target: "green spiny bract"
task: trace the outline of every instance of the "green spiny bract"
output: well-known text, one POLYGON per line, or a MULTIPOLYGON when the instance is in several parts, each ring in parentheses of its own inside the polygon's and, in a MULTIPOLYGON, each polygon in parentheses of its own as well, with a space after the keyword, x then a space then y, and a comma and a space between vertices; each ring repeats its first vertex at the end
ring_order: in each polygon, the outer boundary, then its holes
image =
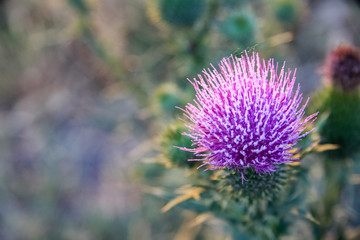
POLYGON ((186 136, 182 134, 186 129, 182 122, 179 121, 167 127, 162 137, 161 144, 162 151, 164 155, 170 162, 176 166, 185 167, 192 167, 197 163, 193 161, 187 161, 195 156, 190 152, 183 151, 173 146, 183 146, 187 148, 191 148, 192 142, 191 144, 191 139, 186 136))
POLYGON ((275 200, 282 189, 286 186, 289 179, 289 171, 285 165, 280 165, 277 170, 273 172, 260 175, 254 170, 249 168, 244 172, 244 176, 247 181, 243 180, 241 174, 235 170, 236 171, 227 171, 225 176, 219 183, 224 187, 225 191, 229 191, 230 197, 237 201, 245 200, 250 202, 260 200, 275 200))

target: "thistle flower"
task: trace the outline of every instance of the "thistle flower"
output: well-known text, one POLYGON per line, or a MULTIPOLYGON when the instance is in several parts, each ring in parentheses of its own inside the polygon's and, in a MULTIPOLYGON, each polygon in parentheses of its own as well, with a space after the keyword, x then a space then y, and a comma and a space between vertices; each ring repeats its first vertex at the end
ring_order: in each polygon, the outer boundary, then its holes
POLYGON ((345 91, 351 91, 357 88, 360 84, 360 50, 352 46, 340 46, 332 51, 328 56, 326 60, 325 66, 323 67, 323 71, 328 80, 335 86, 339 87, 345 91))
MULTIPOLYGON (((284 65, 278 74, 278 64, 275 64, 273 59, 261 61, 257 53, 249 57, 247 53, 239 58, 233 57, 223 59, 219 65, 220 73, 212 65, 212 70, 208 69, 203 71, 204 77, 198 74, 198 79, 189 80, 194 87, 196 92, 194 104, 188 103, 182 111, 189 121, 182 119, 189 131, 182 133, 192 138, 192 145, 197 147, 192 149, 183 147, 178 148, 187 151, 192 152, 197 156, 203 157, 201 166, 208 165, 206 170, 213 169, 234 169, 241 173, 244 180, 244 170, 248 168, 254 169, 258 174, 270 173, 276 171, 276 166, 296 160, 292 157, 294 153, 290 151, 299 140, 313 130, 302 133, 315 119, 316 113, 302 120, 305 108, 309 99, 301 107, 302 97, 298 85, 294 94, 295 74, 284 70, 284 65)), ((199 159, 188 159, 194 161, 199 161, 199 159)))

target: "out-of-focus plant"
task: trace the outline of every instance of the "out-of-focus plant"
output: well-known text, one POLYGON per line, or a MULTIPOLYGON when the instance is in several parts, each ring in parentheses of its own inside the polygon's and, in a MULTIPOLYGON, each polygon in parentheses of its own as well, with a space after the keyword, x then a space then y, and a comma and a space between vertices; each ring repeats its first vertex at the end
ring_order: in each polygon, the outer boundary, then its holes
POLYGON ((195 162, 183 161, 183 159, 189 159, 193 158, 193 154, 174 147, 175 146, 182 146, 190 149, 192 144, 190 139, 186 136, 183 135, 183 132, 186 131, 186 127, 184 127, 182 122, 178 121, 168 126, 165 132, 163 133, 161 145, 162 147, 162 151, 165 155, 166 159, 175 166, 185 167, 186 166, 192 167, 197 164, 195 162))
POLYGON ((95 56, 101 60, 108 69, 108 72, 122 85, 130 89, 132 89, 136 96, 140 101, 144 101, 144 98, 146 98, 146 92, 145 88, 138 84, 133 81, 127 81, 129 74, 125 68, 125 63, 117 56, 113 53, 110 46, 106 45, 101 37, 97 32, 93 19, 92 14, 93 16, 91 1, 85 0, 67 0, 69 6, 74 10, 77 15, 77 26, 76 30, 74 34, 80 38, 93 52, 95 56))
POLYGON ((0 3, 0 34, 4 31, 8 31, 9 28, 8 23, 6 11, 6 6, 7 0, 1 0, 0 3))
POLYGON ((313 225, 316 238, 323 239, 329 232, 337 239, 347 238, 346 231, 349 231, 349 225, 350 217, 346 208, 357 208, 353 206, 343 206, 344 202, 350 205, 351 201, 355 206, 359 202, 355 199, 351 200, 353 195, 349 191, 352 187, 350 178, 353 173, 352 169, 356 163, 355 158, 360 149, 360 93, 359 89, 360 81, 360 51, 352 46, 340 46, 332 51, 328 56, 324 66, 321 70, 324 75, 325 88, 316 92, 314 104, 319 111, 323 112, 324 114, 319 122, 318 132, 322 143, 329 143, 337 145, 336 149, 322 154, 322 162, 324 173, 323 183, 324 187, 317 201, 312 204, 312 213, 319 223, 313 225))
POLYGON ((174 116, 175 114, 175 106, 179 106, 183 101, 183 95, 181 89, 177 87, 174 83, 168 83, 160 85, 156 90, 155 88, 154 97, 154 111, 159 113, 163 115, 174 116))
POLYGON ((318 93, 317 102, 321 111, 329 113, 320 125, 319 132, 324 143, 331 143, 339 145, 339 149, 332 153, 337 154, 342 158, 350 157, 360 150, 360 95, 359 91, 360 79, 360 50, 350 46, 341 46, 331 52, 326 61, 325 65, 322 70, 325 75, 326 88, 318 93))
POLYGON ((206 5, 205 0, 194 1, 190 0, 159 0, 159 6, 162 18, 172 25, 179 27, 190 27, 195 24, 195 23, 201 16, 204 12, 206 5))
POLYGON ((281 22, 286 24, 290 24, 294 22, 296 20, 298 13, 299 9, 298 8, 298 1, 290 0, 279 0, 274 2, 274 12, 277 19, 281 22))
POLYGON ((254 16, 249 13, 245 12, 243 13, 237 13, 236 15, 232 15, 226 18, 226 19, 220 27, 223 33, 230 39, 236 42, 241 46, 247 47, 248 46, 252 44, 254 44, 254 40, 256 29, 256 21, 254 16))

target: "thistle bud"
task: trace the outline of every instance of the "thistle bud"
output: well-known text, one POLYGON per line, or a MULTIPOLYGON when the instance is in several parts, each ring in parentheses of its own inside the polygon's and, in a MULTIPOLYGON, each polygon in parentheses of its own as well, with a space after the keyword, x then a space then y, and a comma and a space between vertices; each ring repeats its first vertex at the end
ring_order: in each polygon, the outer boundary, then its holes
POLYGON ((190 139, 182 134, 186 129, 180 121, 179 121, 167 127, 162 137, 161 144, 162 151, 164 155, 170 162, 176 166, 184 167, 188 166, 191 167, 195 165, 195 162, 191 161, 188 161, 188 159, 193 158, 193 154, 189 152, 183 151, 173 146, 185 146, 190 149, 192 144, 190 139))
POLYGON ((195 23, 202 15, 205 9, 206 2, 203 0, 195 0, 197 1, 189 0, 159 0, 160 11, 162 18, 170 24, 177 27, 190 27, 195 24, 195 23))
POLYGON ((181 104, 181 102, 179 94, 180 91, 175 84, 166 83, 158 87, 155 91, 155 101, 156 101, 154 105, 157 109, 155 110, 160 110, 162 113, 171 115, 175 113, 175 106, 177 106, 181 104))
POLYGON ((239 13, 241 14, 232 15, 228 17, 222 25, 221 28, 224 34, 230 39, 239 43, 243 45, 247 45, 251 43, 253 41, 255 34, 256 26, 255 19, 251 14, 247 13, 239 13))
POLYGON ((298 14, 298 10, 296 10, 300 7, 296 5, 297 3, 296 1, 292 0, 279 0, 275 2, 274 9, 275 15, 278 20, 283 23, 290 23, 295 21, 298 14))
POLYGON ((359 151, 360 147, 360 93, 357 89, 360 83, 360 51, 354 47, 348 46, 340 46, 332 51, 327 58, 324 66, 322 70, 325 82, 329 86, 317 93, 316 100, 319 111, 328 113, 328 117, 323 120, 319 126, 319 132, 321 135, 323 143, 339 144, 339 149, 331 152, 332 156, 339 157, 348 157, 359 151))
POLYGON ((354 47, 350 46, 340 46, 334 50, 330 53, 326 60, 325 66, 323 67, 323 71, 325 75, 327 81, 333 85, 340 88, 344 91, 351 91, 356 89, 360 84, 360 50, 354 47))

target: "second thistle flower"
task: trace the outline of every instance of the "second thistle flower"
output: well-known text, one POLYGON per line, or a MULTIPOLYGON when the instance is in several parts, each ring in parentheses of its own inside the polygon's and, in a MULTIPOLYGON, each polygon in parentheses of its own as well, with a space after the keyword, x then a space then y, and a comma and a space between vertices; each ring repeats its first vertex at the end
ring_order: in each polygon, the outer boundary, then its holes
POLYGON ((184 120, 186 126, 189 130, 185 135, 189 136, 196 147, 192 149, 186 148, 180 149, 191 152, 198 156, 204 157, 202 166, 207 165, 208 169, 236 169, 243 175, 245 169, 251 168, 260 174, 276 171, 276 166, 294 160, 290 151, 300 138, 312 131, 303 132, 315 119, 317 113, 311 115, 303 120, 305 114, 304 110, 307 104, 301 105, 303 99, 298 84, 294 93, 295 77, 290 71, 285 71, 283 66, 280 71, 272 59, 266 61, 259 58, 258 54, 253 53, 251 57, 247 55, 239 57, 224 58, 219 65, 220 72, 214 68, 203 71, 203 76, 199 75, 197 79, 190 81, 196 92, 194 103, 188 103, 183 111, 185 117, 189 120, 184 120))

